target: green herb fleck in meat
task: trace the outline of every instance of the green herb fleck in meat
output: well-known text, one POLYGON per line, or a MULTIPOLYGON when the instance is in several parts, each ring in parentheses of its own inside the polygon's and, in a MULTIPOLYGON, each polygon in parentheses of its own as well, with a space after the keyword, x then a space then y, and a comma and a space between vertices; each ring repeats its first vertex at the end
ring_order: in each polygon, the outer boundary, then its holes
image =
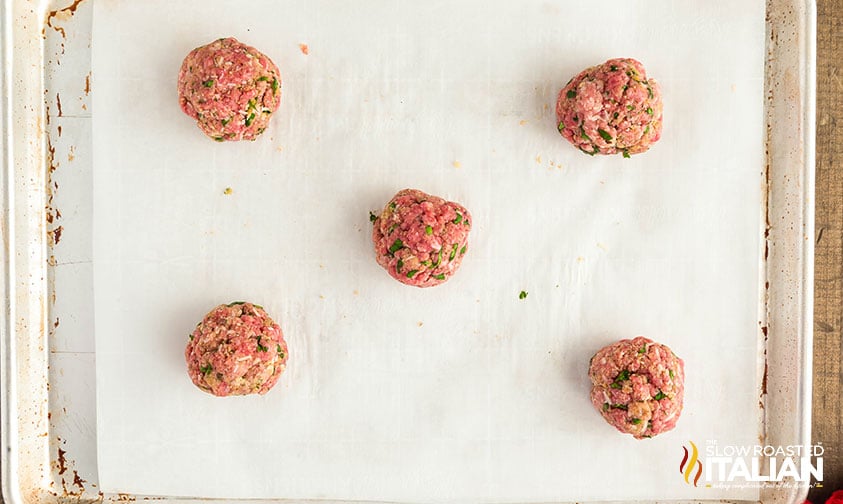
POLYGON ((277 92, 278 88, 279 88, 279 84, 278 80, 274 78, 272 82, 271 87, 273 91, 273 93, 277 92))
POLYGON ((402 259, 401 261, 399 258, 399 260, 396 267, 396 272, 399 273, 401 272, 401 268, 402 269, 404 264, 402 259))
POLYGON ((276 346, 276 350, 277 354, 281 355, 282 359, 283 357, 283 352, 281 348, 280 344, 277 344, 276 346))
POLYGON ((194 338, 193 334, 189 334, 189 339, 192 341, 194 338))
POLYGON ((611 142, 612 141, 612 137, 609 133, 602 129, 598 128, 598 132, 601 137, 607 142, 611 142))
POLYGON ((467 245, 464 245, 460 250, 460 255, 462 255, 466 253, 467 249, 467 245))
POLYGON ((637 425, 641 423, 643 421, 639 418, 632 418, 630 421, 631 424, 637 425))
POLYGON ((438 252, 436 260, 433 262, 432 266, 435 267, 439 265, 441 261, 442 252, 442 248, 440 248, 438 252))
POLYGON ((523 300, 524 299, 526 298, 528 294, 527 292, 522 290, 519 294, 519 299, 523 300))
POLYGON ((627 151, 629 150, 624 149, 622 153, 623 157, 628 159, 629 158, 631 157, 629 152, 627 151))
POLYGON ((203 85, 204 86, 208 88, 212 87, 214 84, 214 80, 212 79, 208 79, 210 80, 207 80, 202 83, 203 85))
POLYGON ((255 113, 253 112, 246 118, 245 122, 245 126, 248 127, 251 125, 255 117, 255 113))
POLYGON ((269 81, 268 76, 262 76, 257 79, 258 82, 265 81, 269 81))
POLYGON ((444 274, 439 274, 433 275, 433 279, 434 278, 438 280, 444 280, 445 278, 445 274, 443 273, 444 274))
POLYGON ((572 99, 576 97, 576 93, 577 94, 575 90, 571 89, 572 90, 567 91, 566 96, 568 99, 572 99))
POLYGON ((591 141, 591 140, 589 136, 587 135, 582 127, 580 127, 581 131, 581 138, 588 140, 590 143, 591 141))
POLYGON ((433 265, 432 264, 430 260, 424 260, 426 261, 422 261, 421 264, 429 268, 433 265))
POLYGON ((558 131, 561 133, 565 128, 564 122, 559 122, 558 125, 558 131))
POLYGON ((374 213, 370 211, 369 214, 369 216, 370 222, 374 223, 377 218, 377 217, 374 213))
POLYGON ((394 202, 390 202, 390 205, 389 203, 388 207, 390 210, 395 210, 396 208, 396 203, 394 202))
POLYGON ((398 225, 397 223, 394 223, 389 227, 388 231, 388 235, 391 235, 392 233, 398 225))
POLYGON ((223 142, 224 140, 225 139, 221 136, 216 136, 218 137, 213 137, 213 140, 219 142, 223 142))
POLYGON ((655 400, 661 400, 668 396, 665 394, 660 390, 654 397, 655 400))
POLYGON ((648 94, 650 99, 653 99, 654 97, 654 95, 652 89, 648 84, 647 86, 648 94))
POLYGON ((650 107, 649 106, 646 110, 647 114, 652 115, 653 115, 654 112, 652 108, 650 107))
POLYGON ((232 307, 230 306, 241 305, 245 304, 245 301, 234 301, 236 302, 229 303, 227 306, 232 307))
POLYGON ((403 248, 403 243, 400 239, 396 239, 393 243, 389 248, 389 254, 393 254, 397 251, 403 248))
POLYGON ((602 409, 604 412, 608 411, 610 406, 609 403, 603 403, 602 409))
POLYGON ((425 228, 425 234, 428 235, 432 235, 433 231, 433 230, 432 226, 428 225, 425 228))
POLYGON ((459 224, 462 221, 463 217, 460 213, 457 213, 455 218, 452 222, 455 224, 459 224))
POLYGON ((630 374, 628 370, 622 370, 617 376, 612 384, 610 384, 610 387, 616 389, 621 389, 622 387, 621 382, 629 380, 629 374, 630 374))
POLYGON ((649 131, 650 127, 651 126, 647 125, 644 130, 643 134, 646 135, 649 131))
POLYGON ((207 364, 207 365, 200 367, 200 371, 205 375, 207 375, 213 371, 213 366, 212 368, 211 364, 207 364))
POLYGON ((632 111, 634 108, 634 106, 632 105, 627 105, 626 107, 628 111, 632 111))
POLYGON ((617 409, 626 411, 628 410, 628 406, 623 404, 612 404, 611 407, 613 409, 617 409))
POLYGON ((617 66, 613 65, 610 66, 610 71, 615 71, 617 70, 617 66))
POLYGON ((449 257, 449 261, 453 261, 456 255, 458 248, 458 244, 453 244, 453 248, 451 252, 449 257))
POLYGON ((407 273, 407 278, 413 278, 418 272, 418 270, 412 270, 407 273))
POLYGON ((647 349, 646 345, 643 345, 638 351, 639 354, 645 354, 647 349))
POLYGON ((257 351, 262 352, 266 352, 270 349, 268 347, 261 344, 261 340, 262 336, 258 336, 257 339, 257 351))
POLYGON ((669 371, 669 375, 671 379, 674 379, 674 373, 672 369, 670 370, 669 371))
POLYGON ((614 112, 613 115, 613 119, 617 119, 619 117, 619 113, 618 112, 614 112))
POLYGON ((227 125, 230 121, 230 118, 225 118, 227 119, 222 119, 221 122, 223 126, 227 125))

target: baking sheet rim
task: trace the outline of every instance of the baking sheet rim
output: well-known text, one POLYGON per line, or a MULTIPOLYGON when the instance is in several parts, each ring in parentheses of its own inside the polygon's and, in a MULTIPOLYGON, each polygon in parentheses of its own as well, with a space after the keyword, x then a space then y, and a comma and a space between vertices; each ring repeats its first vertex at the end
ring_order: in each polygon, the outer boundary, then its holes
MULTIPOLYGON (((46 150, 43 120, 46 116, 42 93, 46 68, 42 29, 50 3, 40 1, 36 9, 30 9, 26 0, 4 0, 0 6, 4 99, 1 105, 4 189, 3 194, 4 274, 3 289, 8 301, 2 315, 3 327, 1 370, 2 383, 2 489, 6 502, 25 502, 52 495, 45 484, 50 478, 49 437, 33 435, 48 428, 46 379, 49 357, 46 329, 48 288, 46 283, 47 253, 43 205, 34 205, 41 195, 28 193, 27 188, 45 186, 46 150), (21 70, 20 61, 41 63, 35 70, 21 70), (39 414, 35 419, 20 417, 29 410, 39 414), (26 114, 26 106, 35 108, 39 114, 26 114), (37 473, 18 473, 35 468, 37 473)), ((803 21, 795 26, 799 36, 800 100, 802 113, 800 118, 802 155, 800 171, 802 190, 799 217, 798 255, 795 259, 799 271, 797 316, 798 368, 795 401, 799 414, 795 437, 801 444, 810 444, 813 282, 814 214, 813 204, 815 155, 814 146, 815 121, 816 1, 808 0, 793 13, 803 21)), ((772 489, 763 496, 796 500, 805 497, 807 488, 795 493, 772 489)), ((779 5, 781 12, 790 3, 799 7, 799 0, 768 0, 768 31, 771 21, 771 6, 779 5)), ((789 102, 780 91, 772 105, 789 102)), ((766 408, 762 423, 769 427, 771 412, 766 408)), ((767 278, 776 274, 775 268, 768 268, 767 278)), ((769 165, 778 167, 782 160, 771 160, 769 165)), ((768 36, 767 44, 777 44, 768 36)), ((767 194, 774 194, 772 184, 767 194)), ((768 62, 773 54, 768 51, 768 62)))

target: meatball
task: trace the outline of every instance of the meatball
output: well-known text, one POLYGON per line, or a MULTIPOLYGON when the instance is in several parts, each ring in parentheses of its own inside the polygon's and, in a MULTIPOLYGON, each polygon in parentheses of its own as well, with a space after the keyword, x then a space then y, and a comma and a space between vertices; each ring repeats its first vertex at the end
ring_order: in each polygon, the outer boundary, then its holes
POLYGON ((606 421, 621 432, 633 435, 636 439, 649 438, 674 428, 682 410, 684 391, 684 362, 667 347, 644 337, 637 337, 631 340, 625 339, 601 349, 591 359, 588 373, 593 385, 591 391, 591 402, 606 421))
POLYGON ((285 369, 288 356, 287 346, 280 328, 267 314, 261 306, 246 302, 234 302, 220 305, 209 312, 190 335, 185 354, 189 375, 194 384, 202 390, 217 396, 264 394, 274 386, 285 369))
POLYGON ((467 209, 461 205, 414 189, 405 189, 398 192, 385 207, 379 216, 373 216, 373 238, 377 262, 395 279, 405 284, 420 287, 430 287, 446 282, 458 269, 467 250, 469 233, 471 228, 471 216, 467 209))
POLYGON ((569 81, 559 94, 556 109, 558 131, 573 145, 589 155, 622 153, 624 157, 647 151, 661 136, 663 107, 660 86, 652 79, 648 79, 643 64, 633 59, 610 59, 603 64, 586 69, 569 81))
POLYGON ((206 135, 217 141, 255 140, 266 128, 272 115, 279 107, 281 94, 281 77, 277 66, 266 56, 256 49, 231 38, 222 38, 191 51, 183 61, 178 78, 178 90, 180 105, 185 113, 196 120, 199 127, 206 135))

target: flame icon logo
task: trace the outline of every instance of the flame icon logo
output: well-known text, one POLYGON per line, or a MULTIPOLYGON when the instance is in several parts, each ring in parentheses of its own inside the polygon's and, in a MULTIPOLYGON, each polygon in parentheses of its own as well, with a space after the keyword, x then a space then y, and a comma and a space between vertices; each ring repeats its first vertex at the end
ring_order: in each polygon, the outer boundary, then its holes
POLYGON ((697 447, 692 441, 689 441, 692 449, 690 453, 687 447, 683 446, 684 455, 680 464, 680 474, 683 474, 685 482, 689 484, 691 483, 690 478, 696 468, 696 472, 693 479, 693 485, 696 487, 702 474, 702 466, 698 456, 699 455, 697 447))

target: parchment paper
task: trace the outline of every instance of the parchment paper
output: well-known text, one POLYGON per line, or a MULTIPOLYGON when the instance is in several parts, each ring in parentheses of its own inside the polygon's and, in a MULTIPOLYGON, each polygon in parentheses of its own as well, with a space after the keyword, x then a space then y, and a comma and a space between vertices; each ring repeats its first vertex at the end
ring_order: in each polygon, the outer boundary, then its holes
POLYGON ((754 490, 695 488, 683 481, 678 468, 687 441, 755 444, 760 431, 756 382, 761 216, 764 1, 690 2, 639 0, 596 2, 379 1, 96 1, 94 24, 94 246, 100 489, 145 494, 240 498, 273 497, 435 502, 483 502, 679 498, 757 498, 754 490), (631 158, 586 156, 568 145, 555 130, 556 93, 576 72, 610 57, 639 58, 664 89, 664 135, 649 153, 631 158), (282 105, 264 136, 255 142, 215 144, 178 109, 175 78, 188 50, 222 36, 235 36, 268 54, 283 72, 282 105), (198 391, 188 379, 183 355, 188 333, 213 305, 245 299, 264 305, 281 325, 291 348, 289 366, 276 388, 264 397, 215 398, 198 391), (686 408, 674 432, 638 442, 607 425, 589 403, 588 360, 603 345, 640 334, 670 345, 687 364, 686 408), (444 286, 422 290, 398 284, 374 262, 368 215, 404 187, 418 188, 465 204, 475 216, 468 254, 458 274, 444 286))

